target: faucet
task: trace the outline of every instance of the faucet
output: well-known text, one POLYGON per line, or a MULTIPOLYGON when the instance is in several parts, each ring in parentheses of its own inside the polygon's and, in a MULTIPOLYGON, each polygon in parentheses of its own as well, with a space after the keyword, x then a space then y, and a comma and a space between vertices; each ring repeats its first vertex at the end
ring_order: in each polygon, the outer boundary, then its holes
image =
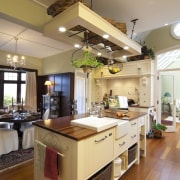
POLYGON ((98 110, 98 118, 102 118, 103 117, 103 113, 102 108, 101 106, 98 110))

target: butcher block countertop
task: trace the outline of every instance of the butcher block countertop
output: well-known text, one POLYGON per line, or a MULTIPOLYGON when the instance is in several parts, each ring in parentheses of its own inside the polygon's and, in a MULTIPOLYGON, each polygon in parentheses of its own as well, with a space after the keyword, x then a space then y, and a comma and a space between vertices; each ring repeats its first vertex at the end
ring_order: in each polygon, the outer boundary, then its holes
MULTIPOLYGON (((98 133, 94 130, 88 129, 86 128, 73 125, 71 125, 71 120, 79 119, 82 118, 87 117, 90 115, 88 114, 82 114, 80 115, 76 115, 61 117, 58 118, 45 120, 39 121, 34 122, 33 125, 50 131, 64 136, 75 140, 78 141, 89 137, 98 133)), ((133 111, 124 112, 125 116, 123 117, 117 117, 115 112, 110 111, 106 110, 104 113, 105 118, 106 117, 110 117, 122 120, 128 120, 130 121, 140 117, 146 114, 147 113, 137 112, 131 112, 133 111)))

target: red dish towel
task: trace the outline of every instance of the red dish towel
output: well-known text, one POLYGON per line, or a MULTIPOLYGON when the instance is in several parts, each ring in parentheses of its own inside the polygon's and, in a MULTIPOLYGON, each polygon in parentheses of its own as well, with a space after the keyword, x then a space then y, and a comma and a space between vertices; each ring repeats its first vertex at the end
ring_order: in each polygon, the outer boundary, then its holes
POLYGON ((45 162, 44 169, 44 176, 51 179, 52 180, 58 180, 58 155, 57 151, 53 149, 50 147, 46 146, 45 162))

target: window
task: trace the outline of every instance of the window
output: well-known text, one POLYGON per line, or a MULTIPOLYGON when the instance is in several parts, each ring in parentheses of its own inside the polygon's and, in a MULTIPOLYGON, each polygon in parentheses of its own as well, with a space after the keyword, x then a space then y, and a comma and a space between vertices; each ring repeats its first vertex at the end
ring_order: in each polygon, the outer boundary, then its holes
POLYGON ((173 24, 171 27, 171 35, 176 39, 180 39, 180 23, 175 23, 177 24, 173 24))
POLYGON ((11 72, 3 71, 5 72, 1 72, 2 80, 2 87, 3 91, 2 93, 3 101, 1 102, 1 107, 6 107, 11 104, 17 104, 22 102, 22 97, 24 102, 25 97, 26 87, 26 73, 22 72, 11 72))

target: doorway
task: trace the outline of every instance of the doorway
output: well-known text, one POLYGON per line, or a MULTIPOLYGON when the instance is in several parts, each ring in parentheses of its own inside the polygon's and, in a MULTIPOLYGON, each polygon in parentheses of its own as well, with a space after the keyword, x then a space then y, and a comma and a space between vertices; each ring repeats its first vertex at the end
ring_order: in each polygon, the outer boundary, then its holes
POLYGON ((175 101, 176 103, 175 85, 174 80, 175 76, 173 72, 169 71, 165 72, 159 72, 159 108, 158 108, 160 113, 158 113, 158 118, 161 124, 163 124, 167 126, 166 132, 175 132, 176 130, 176 110, 175 101))

